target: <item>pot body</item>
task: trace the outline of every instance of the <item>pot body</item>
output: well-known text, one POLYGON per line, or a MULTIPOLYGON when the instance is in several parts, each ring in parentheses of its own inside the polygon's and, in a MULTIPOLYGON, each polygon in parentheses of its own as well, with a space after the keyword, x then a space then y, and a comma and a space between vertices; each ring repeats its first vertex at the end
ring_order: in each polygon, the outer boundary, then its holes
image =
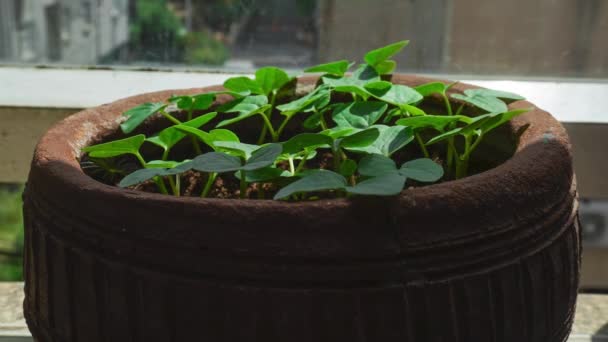
MULTIPOLYGON (((24 198, 26 230, 24 315, 37 341, 291 341, 383 341, 490 341, 565 342, 571 327, 576 299, 580 261, 580 231, 576 217, 576 193, 569 142, 563 127, 548 114, 537 108, 510 123, 513 133, 528 124, 511 159, 495 168, 465 179, 403 191, 399 197, 288 203, 272 201, 178 198, 115 188, 97 182, 82 173, 77 162, 81 148, 118 129, 123 110, 144 102, 161 101, 171 95, 216 90, 209 88, 145 94, 81 112, 59 123, 42 138, 36 150, 24 198)), ((392 81, 414 86, 431 80, 398 74, 392 81)), ((534 106, 522 101, 509 105, 512 109, 534 106)), ((300 79, 301 84, 312 84, 315 79, 300 79)), ((460 91, 470 86, 458 84, 453 90, 460 91)))

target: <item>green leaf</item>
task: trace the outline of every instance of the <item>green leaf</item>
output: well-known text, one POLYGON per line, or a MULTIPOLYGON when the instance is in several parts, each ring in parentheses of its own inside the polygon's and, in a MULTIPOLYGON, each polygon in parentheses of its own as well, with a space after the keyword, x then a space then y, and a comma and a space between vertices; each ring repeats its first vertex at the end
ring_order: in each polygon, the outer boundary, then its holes
POLYGON ((165 150, 169 150, 171 148, 186 136, 178 126, 187 126, 193 128, 197 128, 207 123, 213 119, 218 114, 215 112, 210 112, 212 113, 205 114, 191 120, 183 123, 180 125, 171 126, 161 131, 157 135, 146 139, 146 141, 153 143, 161 147, 165 150))
POLYGON ((292 155, 299 153, 307 149, 312 149, 326 145, 330 146, 334 142, 332 138, 323 134, 313 133, 301 133, 291 138, 283 143, 283 153, 287 154, 292 155))
POLYGON ((239 113, 237 116, 230 119, 224 120, 217 124, 218 128, 232 124, 257 114, 262 114, 272 106, 266 103, 268 103, 267 97, 262 95, 255 96, 249 96, 232 101, 218 108, 218 111, 229 113, 230 112, 235 112, 239 113))
POLYGON ((241 157, 246 160, 250 158, 253 152, 261 146, 248 144, 234 141, 217 141, 213 143, 217 148, 221 150, 241 157))
POLYGON ((167 169, 172 168, 180 164, 179 162, 174 161, 154 160, 152 161, 148 161, 145 166, 147 168, 163 168, 167 169))
POLYGON ((340 140, 333 143, 338 143, 340 147, 345 148, 359 148, 367 146, 375 142, 378 138, 380 134, 378 128, 375 127, 363 130, 362 130, 339 139, 340 140))
POLYGON ((233 132, 229 130, 225 129, 214 129, 209 132, 210 135, 212 139, 213 143, 221 141, 237 142, 241 142, 240 141, 237 135, 233 132))
POLYGON ((305 112, 318 110, 324 107, 329 103, 330 99, 330 91, 328 85, 321 85, 313 91, 300 98, 290 102, 275 107, 279 110, 285 115, 292 114, 290 113, 305 112))
MULTIPOLYGON (((247 183, 264 182, 269 182, 277 179, 281 177, 287 177, 292 176, 290 172, 279 168, 271 167, 265 167, 259 169, 247 171, 245 177, 247 183)), ((240 171, 234 173, 235 177, 240 180, 241 175, 240 171)))
POLYGON ((383 115, 387 108, 387 104, 381 102, 363 101, 357 101, 347 104, 343 104, 337 107, 332 114, 332 119, 339 127, 351 127, 363 129, 367 128, 374 124, 383 115))
POLYGON ((345 178, 339 174, 328 170, 321 169, 317 170, 313 170, 305 175, 304 177, 284 187, 277 192, 274 197, 274 200, 286 198, 296 193, 342 189, 346 187, 347 183, 345 178))
POLYGON ((374 67, 390 58, 391 57, 396 54, 409 44, 409 40, 406 40, 398 42, 376 49, 372 50, 365 54, 364 59, 366 63, 374 67))
POLYGON ((360 175, 367 176, 377 176, 390 173, 397 173, 397 167, 394 161, 390 158, 383 155, 374 153, 365 156, 360 160, 358 170, 360 175))
MULTIPOLYGON (((207 145, 211 147, 213 147, 213 142, 214 140, 212 136, 207 132, 201 130, 197 128, 181 124, 182 125, 177 125, 173 126, 174 129, 179 132, 183 132, 183 133, 192 135, 196 137, 207 145)), ((151 142, 157 143, 158 138, 151 142)))
POLYGON ((240 170, 242 166, 241 159, 238 157, 232 156, 224 153, 214 152, 210 152, 198 156, 192 160, 192 168, 198 171, 205 172, 213 172, 220 173, 233 171, 240 170))
POLYGON ((225 88, 240 94, 247 95, 252 94, 265 95, 265 92, 257 81, 245 76, 240 76, 236 77, 233 77, 226 80, 223 85, 225 88))
POLYGON ((337 76, 343 76, 352 64, 347 60, 338 60, 340 61, 328 62, 330 63, 321 64, 305 69, 304 72, 311 73, 324 73, 337 76))
POLYGON ((121 180, 118 185, 119 187, 124 188, 139 184, 151 179, 157 176, 164 176, 167 170, 163 168, 143 168, 145 169, 140 169, 133 172, 128 175, 121 180))
POLYGON ((399 107, 421 101, 424 98, 417 91, 404 85, 397 85, 384 81, 371 83, 366 85, 365 88, 370 94, 380 100, 399 107))
POLYGON ((473 97, 474 96, 492 97, 511 100, 524 100, 525 98, 517 94, 509 92, 489 89, 479 88, 481 89, 468 89, 464 91, 465 95, 473 97))
POLYGON ((436 136, 429 140, 425 145, 430 145, 446 139, 450 137, 458 135, 462 135, 467 136, 467 135, 476 134, 477 130, 488 120, 492 119, 499 114, 494 113, 486 114, 471 118, 469 123, 465 126, 461 127, 458 127, 454 129, 436 136))
POLYGON ((392 73, 396 67, 397 63, 393 60, 385 60, 375 65, 375 68, 378 73, 378 74, 383 75, 392 73))
POLYGON ((357 164, 354 160, 350 159, 347 159, 342 161, 340 165, 338 170, 340 174, 346 177, 350 177, 351 176, 356 172, 357 168, 357 164))
POLYGON ((424 84, 414 87, 414 91, 415 90, 424 97, 431 96, 429 95, 436 94, 445 94, 449 86, 445 84, 440 82, 431 82, 429 83, 424 84))
POLYGON ((223 105, 218 108, 218 112, 233 113, 231 112, 241 113, 239 114, 248 113, 257 110, 262 107, 268 104, 268 98, 263 95, 252 95, 238 98, 223 105))
POLYGON ((167 100, 176 104, 178 108, 184 110, 204 110, 209 108, 213 103, 215 101, 216 95, 215 93, 204 93, 191 96, 187 95, 179 96, 173 96, 167 100))
POLYGON ((322 77, 323 83, 329 85, 334 91, 341 92, 354 93, 363 98, 366 99, 370 96, 369 92, 365 89, 365 85, 370 83, 377 82, 381 80, 379 75, 374 68, 368 65, 361 64, 350 77, 348 76, 341 77, 329 76, 322 77))
POLYGON ((399 173, 404 176, 421 182, 435 182, 441 178, 445 174, 443 168, 432 160, 427 158, 422 158, 406 162, 400 167, 399 173))
POLYGON ((419 116, 403 118, 397 121, 396 124, 404 126, 410 127, 414 130, 422 129, 427 128, 432 128, 442 133, 450 123, 459 121, 467 123, 472 120, 468 117, 460 115, 447 116, 433 115, 425 115, 423 116, 419 116))
POLYGON ((273 164, 277 158, 282 152, 282 145, 278 143, 272 143, 260 147, 251 153, 251 157, 247 159, 246 163, 242 169, 247 171, 254 170, 269 166, 273 164))
POLYGON ((255 80, 259 85, 263 92, 263 94, 267 95, 280 89, 280 88, 291 80, 285 71, 279 68, 270 66, 258 69, 255 74, 255 80))
POLYGON ((490 113, 499 113, 508 111, 507 105, 501 100, 495 97, 490 97, 478 94, 470 95, 452 94, 451 96, 456 99, 458 99, 473 105, 490 113))
POLYGON ((381 154, 388 157, 411 142, 414 138, 414 134, 411 128, 403 126, 394 126, 376 125, 372 127, 379 130, 379 136, 372 144, 360 147, 344 147, 350 151, 381 154))
POLYGON ((367 179, 353 186, 346 187, 346 191, 353 194, 383 196, 390 196, 399 194, 405 185, 406 177, 403 176, 396 173, 388 173, 367 179))
POLYGON ((145 103, 130 109, 123 113, 123 115, 128 117, 128 119, 120 125, 121 128, 124 133, 127 134, 131 132, 148 118, 152 115, 165 108, 168 105, 158 102, 160 103, 145 103))
POLYGON ((479 127, 483 134, 485 134, 497 127, 498 127, 505 123, 509 121, 513 118, 527 112, 531 109, 519 109, 517 110, 510 111, 503 113, 497 114, 490 119, 483 122, 479 127))
POLYGON ((127 154, 131 154, 135 155, 139 154, 139 149, 145 140, 145 135, 140 134, 128 138, 116 140, 109 142, 86 147, 82 149, 83 152, 87 152, 91 158, 107 158, 127 154))

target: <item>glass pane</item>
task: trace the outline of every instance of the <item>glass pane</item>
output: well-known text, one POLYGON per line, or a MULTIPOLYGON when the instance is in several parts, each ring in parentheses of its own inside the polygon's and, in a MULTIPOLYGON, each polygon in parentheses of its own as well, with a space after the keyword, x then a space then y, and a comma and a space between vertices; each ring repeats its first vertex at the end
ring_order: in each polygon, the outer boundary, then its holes
POLYGON ((520 76, 607 78, 608 71, 608 1, 602 0, 373 0, 43 0, 1 0, 0 5, 0 64, 125 65, 139 67, 179 67, 247 71, 263 65, 274 65, 295 69, 340 58, 359 60, 365 51, 397 40, 410 39, 412 44, 397 59, 401 71, 499 76, 503 75, 520 76))

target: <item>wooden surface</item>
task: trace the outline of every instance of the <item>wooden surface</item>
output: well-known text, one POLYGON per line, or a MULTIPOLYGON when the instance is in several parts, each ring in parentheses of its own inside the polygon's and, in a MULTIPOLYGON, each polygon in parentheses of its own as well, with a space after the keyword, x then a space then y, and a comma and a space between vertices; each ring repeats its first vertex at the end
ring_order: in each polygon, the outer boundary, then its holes
MULTIPOLYGON (((608 295, 586 294, 580 294, 578 300, 577 311, 573 331, 571 336, 568 342, 583 342, 588 341, 599 342, 608 341, 608 295)), ((8 283, 0 283, 0 342, 4 342, 31 341, 22 313, 23 291, 23 283, 17 282, 10 282, 8 283)))

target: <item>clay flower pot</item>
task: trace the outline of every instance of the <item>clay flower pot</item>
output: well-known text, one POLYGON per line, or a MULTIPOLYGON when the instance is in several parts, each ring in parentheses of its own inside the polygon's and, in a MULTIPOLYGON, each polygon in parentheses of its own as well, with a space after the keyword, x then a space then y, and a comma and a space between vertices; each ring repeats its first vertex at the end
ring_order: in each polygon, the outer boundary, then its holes
MULTIPOLYGON (((36 149, 25 194, 26 246, 26 296, 24 307, 28 324, 37 341, 262 341, 266 342, 355 341, 501 341, 552 342, 565 341, 573 319, 579 273, 580 243, 575 182, 573 174, 570 143, 564 129, 551 115, 537 108, 511 121, 506 129, 512 138, 528 124, 517 143, 514 155, 499 166, 460 180, 405 190, 394 198, 339 199, 289 203, 284 201, 182 198, 110 187, 85 175, 77 162, 82 148, 117 130, 122 112, 138 104, 163 100, 173 94, 189 94, 220 89, 214 88, 175 90, 140 95, 80 112, 58 123, 43 136, 36 149)), ((432 80, 397 74, 392 82, 415 86, 432 80)), ((521 100, 510 105, 511 109, 534 106, 521 100)), ((310 85, 315 79, 301 78, 300 83, 310 85)), ((460 84, 454 88, 458 92, 471 86, 460 84)))

